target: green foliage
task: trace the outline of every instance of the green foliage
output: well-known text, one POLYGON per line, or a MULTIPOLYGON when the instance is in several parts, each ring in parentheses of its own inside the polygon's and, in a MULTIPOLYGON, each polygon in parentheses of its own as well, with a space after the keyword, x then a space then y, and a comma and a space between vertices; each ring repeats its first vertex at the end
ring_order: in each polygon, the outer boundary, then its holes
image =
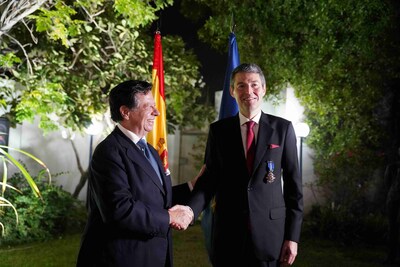
POLYGON ((36 30, 39 32, 46 32, 51 40, 60 40, 64 46, 70 46, 69 37, 73 37, 79 34, 79 29, 78 24, 83 23, 85 21, 74 20, 70 17, 76 14, 76 10, 64 4, 64 1, 56 1, 56 2, 52 9, 50 10, 43 8, 40 9, 41 13, 40 16, 35 15, 29 16, 36 21, 36 30))
MULTIPOLYGON (((151 69, 153 53, 153 36, 148 34, 150 25, 156 18, 156 12, 172 4, 172 0, 144 1, 129 0, 111 1, 79 0, 81 1, 55 1, 53 5, 45 5, 37 12, 30 16, 29 29, 22 24, 15 26, 12 32, 15 38, 4 36, 0 47, 10 70, 7 74, 0 72, 0 79, 8 81, 12 80, 21 89, 19 94, 13 98, 0 96, 0 104, 6 108, 5 115, 9 118, 13 126, 24 121, 31 121, 35 115, 40 119, 39 127, 46 133, 61 127, 81 131, 90 124, 93 117, 104 114, 107 110, 107 95, 109 90, 122 81, 129 79, 151 80, 151 69), (22 48, 21 44, 31 43, 33 38, 36 44, 22 48), (11 55, 16 59, 25 59, 20 63, 16 60, 10 61, 11 55), (29 30, 33 25, 35 30, 29 30)), ((186 125, 196 126, 204 124, 210 113, 199 104, 203 84, 199 72, 199 63, 192 51, 187 51, 181 39, 173 36, 166 38, 163 47, 167 101, 167 121, 172 125, 178 125, 182 127, 186 125)))
MULTIPOLYGON (((373 70, 379 70, 378 64, 389 65, 387 60, 392 63, 395 59, 384 54, 381 44, 388 40, 394 9, 389 3, 377 0, 359 1, 303 1, 291 0, 281 1, 277 0, 237 1, 198 0, 194 2, 204 5, 208 13, 202 14, 206 19, 204 26, 198 33, 201 39, 221 51, 226 51, 227 38, 232 26, 232 15, 236 26, 235 31, 242 62, 255 62, 263 68, 267 77, 268 85, 270 94, 277 94, 284 83, 289 81, 298 90, 303 90, 304 86, 313 86, 313 90, 323 89, 319 84, 329 85, 325 90, 332 88, 331 82, 340 83, 355 79, 361 81, 377 78, 377 74, 365 77, 366 73, 373 74, 373 70)), ((189 19, 194 12, 196 17, 198 10, 193 10, 191 1, 183 1, 183 12, 189 19)), ((391 44, 387 41, 386 46, 391 44)))
MULTIPOLYGON (((14 203, 9 199, 8 199, 6 195, 9 191, 14 190, 13 192, 21 193, 20 189, 13 186, 8 183, 8 171, 9 165, 14 166, 19 171, 18 173, 25 183, 25 186, 30 189, 29 191, 31 192, 33 197, 41 200, 42 196, 40 191, 34 179, 27 170, 25 166, 15 159, 9 152, 9 150, 15 151, 21 154, 34 161, 44 168, 38 173, 38 178, 44 177, 44 174, 47 174, 48 181, 51 182, 51 175, 46 165, 39 159, 33 155, 23 150, 18 149, 14 148, 8 146, 0 145, 0 161, 2 164, 1 168, 2 172, 2 178, 0 184, 1 188, 0 201, 0 215, 3 215, 3 209, 8 209, 11 215, 18 225, 19 219, 19 215, 14 203), (5 190, 10 189, 7 191, 5 190)), ((0 222, 1 236, 5 235, 4 234, 7 223, 4 222, 2 216, 0 216, 0 222)), ((0 133, 1 135, 6 133, 0 133)))
POLYGON ((184 41, 179 37, 165 37, 163 40, 163 47, 170 47, 163 52, 165 73, 175 73, 175 75, 165 75, 165 85, 167 112, 168 131, 173 133, 177 124, 182 128, 188 127, 201 128, 209 122, 213 121, 216 113, 212 106, 205 106, 200 100, 205 84, 200 73, 196 58, 192 50, 186 51, 184 41), (186 58, 181 58, 183 53, 186 53, 186 58))
POLYGON ((0 66, 5 69, 11 69, 14 64, 17 63, 21 63, 21 59, 17 57, 14 53, 9 53, 5 55, 0 55, 0 66))
POLYGON ((85 221, 85 210, 83 204, 74 198, 60 187, 55 185, 49 184, 48 181, 40 180, 37 176, 35 179, 42 194, 42 199, 36 197, 31 193, 31 189, 27 185, 22 175, 16 172, 9 180, 10 185, 20 189, 22 193, 9 190, 5 192, 5 196, 13 203, 17 210, 19 215, 19 222, 15 224, 15 216, 10 209, 0 209, 0 218, 7 227, 5 229, 5 234, 0 240, 0 245, 24 243, 34 241, 45 240, 55 238, 69 231, 81 230, 85 221))
POLYGON ((371 210, 365 209, 369 203, 363 203, 355 198, 354 198, 358 204, 351 207, 345 205, 341 206, 335 206, 334 204, 326 206, 313 206, 311 211, 308 215, 305 222, 305 227, 311 232, 313 236, 340 242, 346 245, 370 244, 371 242, 377 245, 385 245, 388 239, 387 232, 388 225, 385 217, 381 214, 371 213, 371 210))
POLYGON ((350 150, 335 154, 327 157, 323 160, 319 160, 315 162, 316 175, 318 176, 317 184, 324 189, 324 196, 328 201, 337 205, 351 206, 357 202, 368 197, 369 193, 373 191, 371 187, 375 186, 372 175, 377 173, 370 171, 376 169, 383 159, 377 155, 371 154, 370 150, 366 149, 354 151, 350 150))
POLYGON ((156 12, 172 4, 174 0, 165 0, 149 1, 127 0, 116 0, 114 6, 118 14, 123 14, 127 18, 128 22, 131 27, 144 26, 157 19, 156 12))
POLYGON ((50 112, 50 111, 58 109, 58 113, 66 110, 66 105, 63 104, 67 101, 67 96, 60 86, 62 86, 58 83, 48 83, 43 80, 43 84, 37 86, 31 90, 27 90, 22 93, 21 99, 15 109, 17 117, 19 121, 27 121, 33 123, 35 118, 39 113, 40 119, 39 127, 43 129, 52 130, 58 130, 57 117, 51 117, 55 112, 50 112))
POLYGON ((8 166, 9 164, 16 167, 21 174, 23 178, 24 176, 25 181, 29 186, 32 192, 35 197, 41 197, 40 191, 37 186, 34 180, 24 165, 20 163, 17 159, 8 152, 8 150, 13 150, 18 152, 22 154, 31 159, 43 167, 42 171, 39 172, 41 178, 45 172, 47 174, 48 180, 51 181, 51 175, 46 165, 39 159, 33 155, 23 150, 18 149, 14 148, 8 146, 0 145, 0 160, 2 164, 2 197, 8 185, 8 166))
POLYGON ((208 134, 204 133, 203 134, 199 134, 198 133, 196 142, 192 145, 192 150, 191 154, 189 151, 189 156, 191 156, 193 160, 193 165, 194 169, 199 170, 201 169, 204 164, 204 156, 206 148, 207 139, 207 135, 208 134))
POLYGON ((16 112, 15 108, 21 100, 21 96, 24 90, 24 88, 18 84, 15 80, 7 79, 9 78, 4 78, 4 79, 0 77, 0 116, 4 116, 9 121, 11 126, 14 127, 16 126, 16 122, 15 118, 16 116, 16 112))

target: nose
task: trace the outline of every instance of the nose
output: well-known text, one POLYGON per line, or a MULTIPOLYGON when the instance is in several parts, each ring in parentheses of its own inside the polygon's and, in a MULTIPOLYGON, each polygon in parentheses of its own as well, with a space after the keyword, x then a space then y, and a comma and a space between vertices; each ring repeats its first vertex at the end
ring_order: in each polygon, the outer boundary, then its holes
POLYGON ((245 85, 243 91, 246 93, 251 94, 253 92, 253 88, 249 85, 245 85))
POLYGON ((160 114, 160 113, 156 107, 154 107, 153 110, 152 114, 155 116, 159 116, 160 114))

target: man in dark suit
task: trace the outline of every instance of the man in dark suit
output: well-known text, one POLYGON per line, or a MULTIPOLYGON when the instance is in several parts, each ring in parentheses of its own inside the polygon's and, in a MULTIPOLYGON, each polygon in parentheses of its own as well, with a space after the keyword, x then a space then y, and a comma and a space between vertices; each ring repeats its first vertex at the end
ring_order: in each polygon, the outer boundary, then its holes
POLYGON ((190 195, 190 188, 186 183, 172 188, 170 176, 164 173, 161 161, 156 150, 145 142, 144 138, 148 132, 152 130, 155 117, 159 115, 151 91, 151 84, 143 81, 126 81, 112 89, 109 96, 111 118, 118 123, 115 129, 96 148, 93 155, 90 168, 90 176, 88 180, 88 221, 83 236, 77 262, 78 267, 99 266, 122 267, 126 266, 157 267, 173 266, 172 253, 171 227, 184 230, 193 218, 193 214, 189 207, 180 205, 172 207, 175 203, 184 203, 190 195))
POLYGON ((262 71, 256 64, 240 64, 231 74, 230 93, 236 99, 240 112, 235 116, 217 121, 210 125, 205 158, 205 171, 198 179, 192 193, 192 197, 188 204, 193 210, 196 218, 215 196, 214 216, 212 229, 211 260, 214 267, 236 266, 257 267, 290 265, 294 262, 297 252, 301 229, 303 213, 302 181, 299 171, 295 131, 291 122, 281 118, 263 113, 260 107, 266 91, 266 82, 262 71), (248 124, 254 125, 251 130, 248 124))

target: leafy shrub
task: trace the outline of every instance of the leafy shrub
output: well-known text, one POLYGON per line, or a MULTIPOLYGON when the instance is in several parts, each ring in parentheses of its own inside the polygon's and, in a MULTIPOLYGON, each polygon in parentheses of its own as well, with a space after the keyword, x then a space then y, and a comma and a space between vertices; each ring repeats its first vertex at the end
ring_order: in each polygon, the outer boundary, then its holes
POLYGON ((305 219, 305 227, 309 233, 323 238, 327 238, 331 240, 337 241, 346 245, 367 244, 376 244, 383 245, 386 240, 387 242, 387 232, 388 226, 386 218, 380 213, 368 213, 361 209, 353 209, 343 206, 334 206, 333 204, 329 206, 314 205, 305 219))
POLYGON ((22 194, 12 190, 5 191, 5 196, 13 203, 17 210, 19 215, 19 222, 15 224, 15 215, 11 209, 4 209, 0 210, 0 216, 2 221, 6 225, 5 234, 0 240, 0 245, 11 244, 16 244, 35 241, 40 241, 58 237, 67 232, 75 232, 82 229, 86 218, 84 206, 80 201, 72 197, 72 195, 64 190, 59 186, 54 185, 42 180, 36 181, 39 177, 34 177, 42 195, 42 200, 32 194, 31 190, 20 173, 16 173, 8 180, 9 184, 21 190, 22 194))

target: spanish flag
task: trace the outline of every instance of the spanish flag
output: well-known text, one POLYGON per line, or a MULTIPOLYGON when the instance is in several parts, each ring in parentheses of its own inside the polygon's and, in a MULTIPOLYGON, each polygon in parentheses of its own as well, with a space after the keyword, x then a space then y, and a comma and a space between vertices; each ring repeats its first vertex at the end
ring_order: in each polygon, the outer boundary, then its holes
POLYGON ((149 143, 157 150, 163 163, 164 169, 166 174, 169 175, 170 173, 168 163, 167 137, 166 110, 165 98, 164 85, 164 76, 163 61, 162 52, 161 35, 159 31, 155 32, 154 45, 153 65, 152 70, 152 93, 156 103, 156 107, 160 113, 160 115, 156 117, 154 126, 152 131, 148 133, 146 138, 149 143))

